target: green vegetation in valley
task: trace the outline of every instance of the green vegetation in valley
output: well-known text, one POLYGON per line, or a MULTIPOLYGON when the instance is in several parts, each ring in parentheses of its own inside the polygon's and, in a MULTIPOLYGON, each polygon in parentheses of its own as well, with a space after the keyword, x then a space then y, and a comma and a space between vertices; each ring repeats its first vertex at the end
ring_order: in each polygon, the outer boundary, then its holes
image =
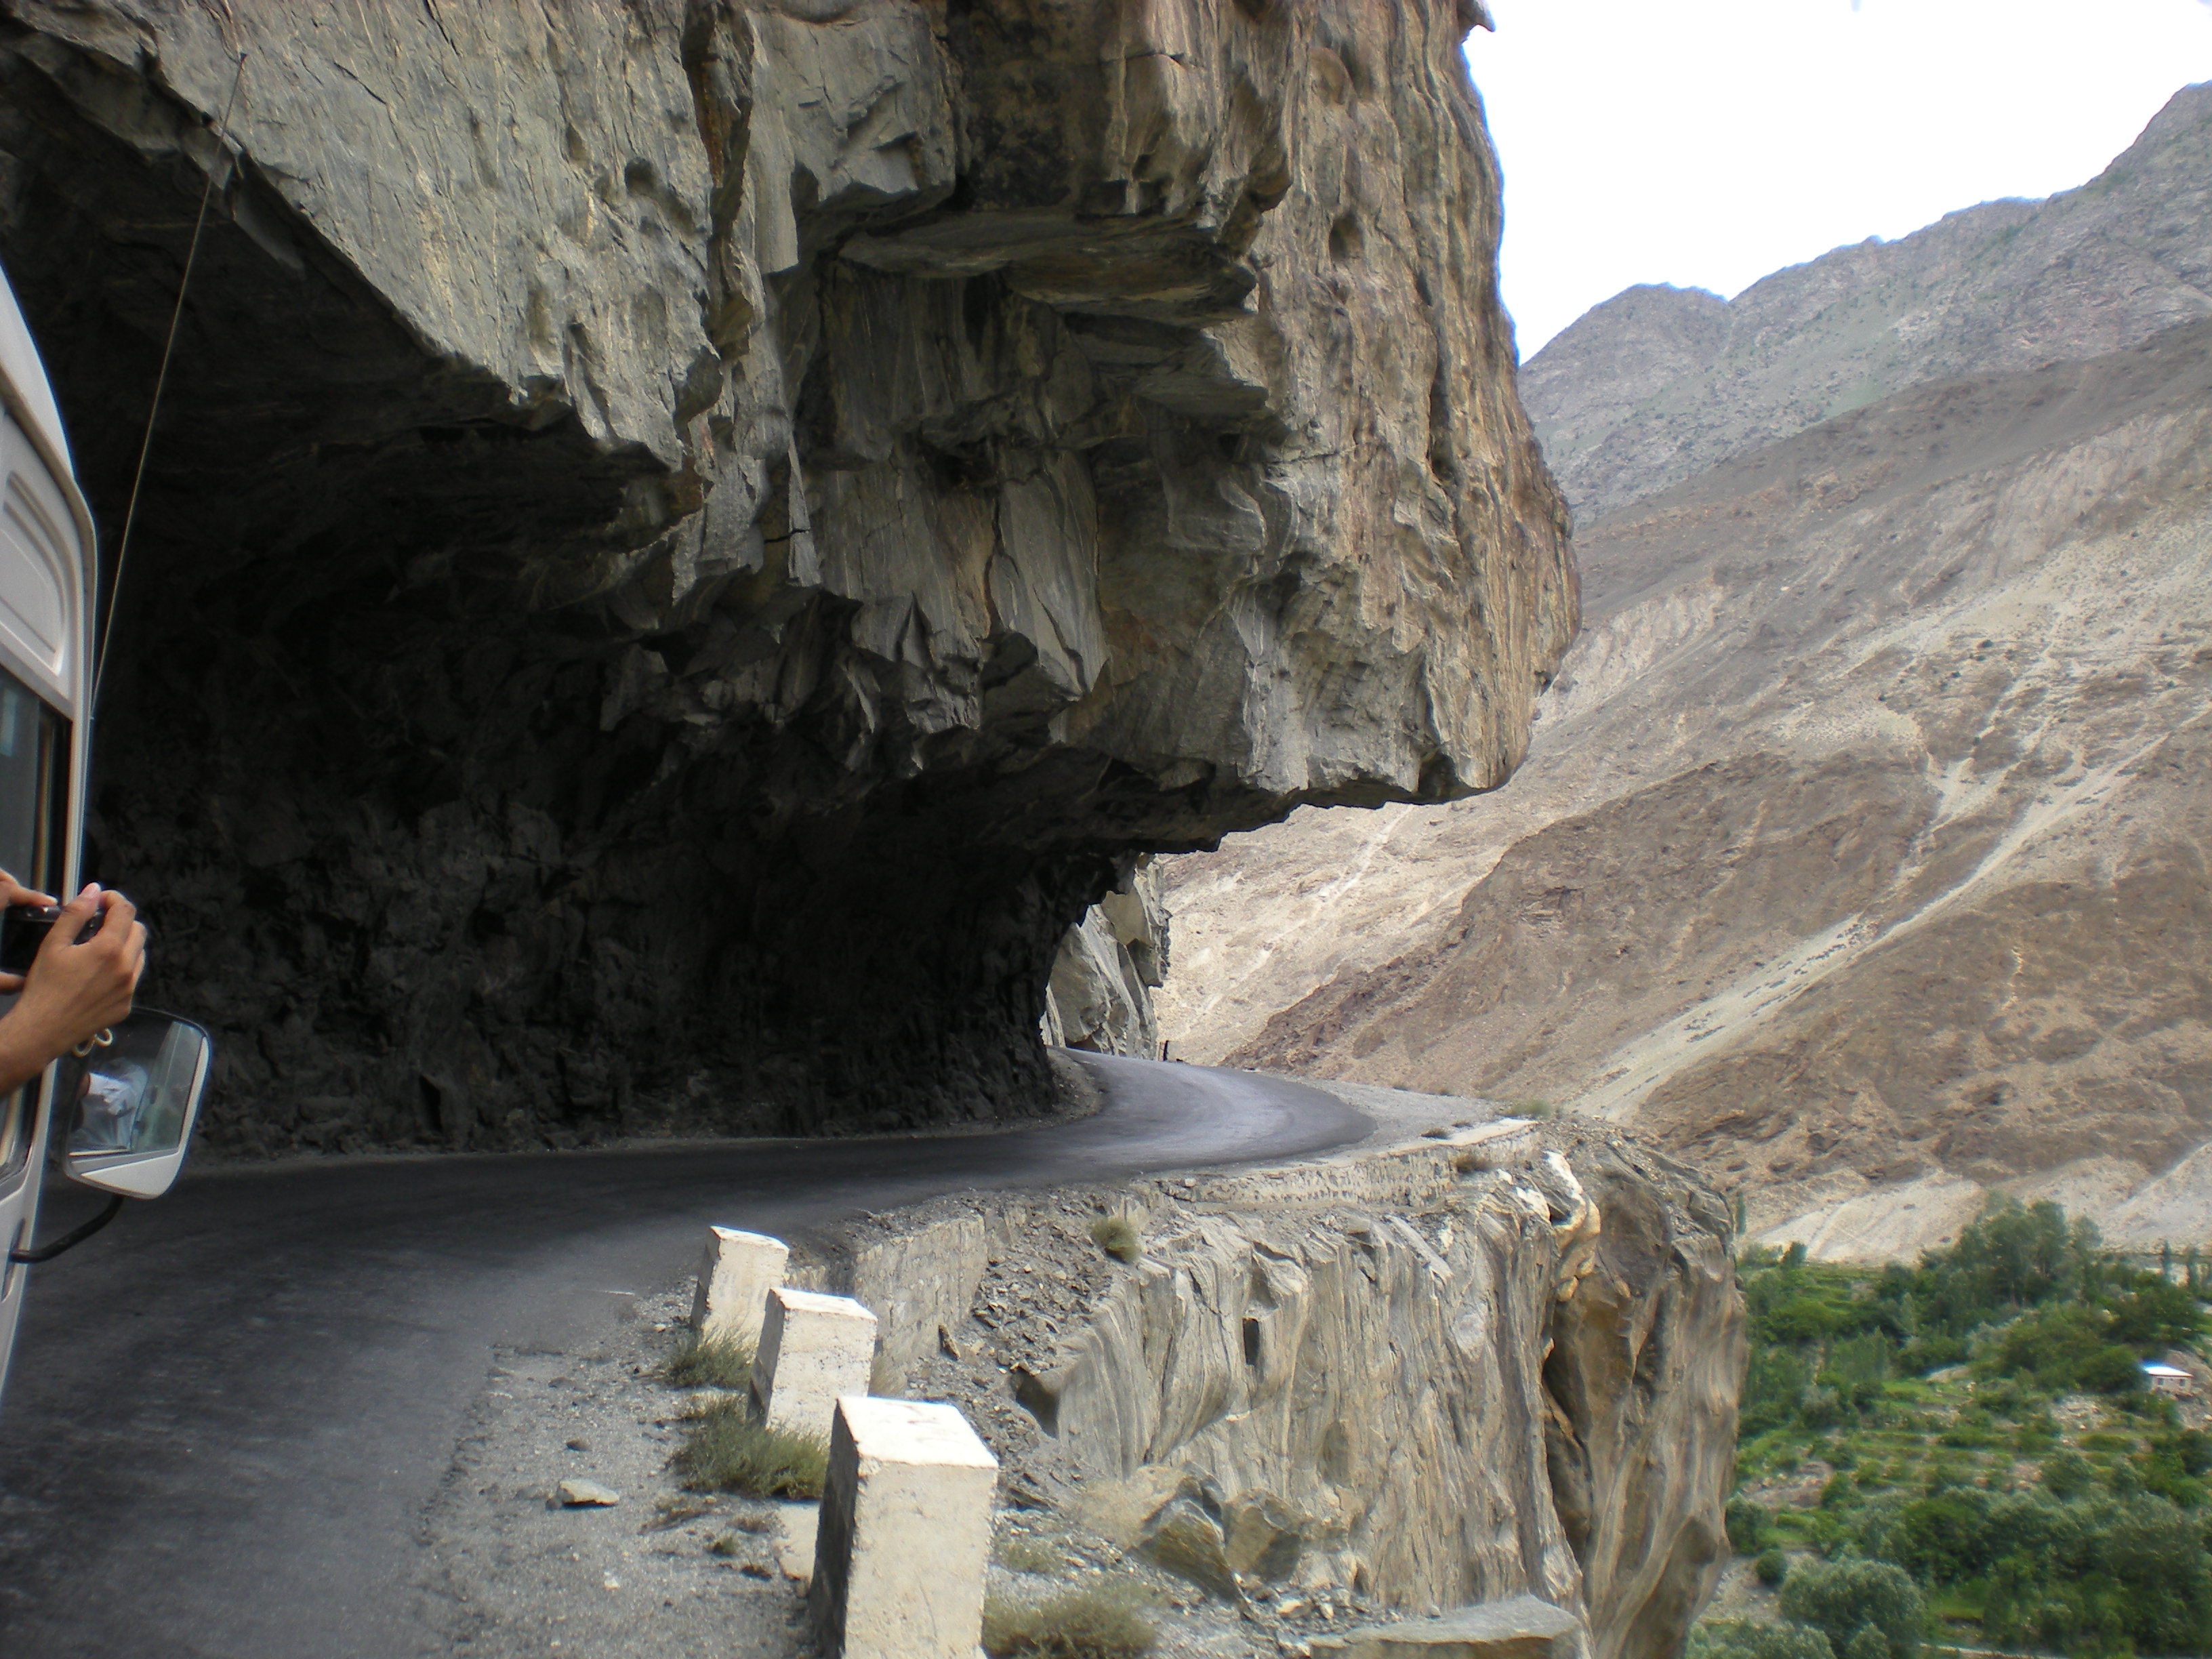
POLYGON ((2172 1401, 2147 1391, 2139 1361, 2169 1349, 2192 1347, 2208 1327, 2200 1297, 2212 1284, 2192 1258, 2174 1280, 2108 1253, 2089 1223, 2069 1222, 2059 1206, 1996 1198, 1951 1248, 1881 1270, 1811 1264, 1802 1250, 1747 1252, 1739 1267, 1750 1321, 1751 1354, 1741 1407, 1737 1493, 1727 1507, 1729 1539, 1778 1592, 1781 1625, 1717 1620, 1700 1626, 1692 1645, 1697 1659, 1904 1659, 1921 1635, 1963 1645, 2106 1659, 2212 1651, 2212 1436, 2181 1425, 2172 1401))

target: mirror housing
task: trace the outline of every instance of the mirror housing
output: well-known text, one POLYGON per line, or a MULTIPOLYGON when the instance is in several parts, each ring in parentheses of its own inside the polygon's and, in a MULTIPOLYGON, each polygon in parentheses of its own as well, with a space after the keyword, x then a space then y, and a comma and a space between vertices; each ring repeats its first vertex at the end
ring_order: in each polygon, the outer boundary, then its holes
POLYGON ((206 1030, 190 1020, 141 1008, 112 1028, 112 1042, 84 1057, 64 1055, 57 1069, 57 1143, 67 1176, 81 1184, 126 1197, 153 1198, 167 1192, 181 1171, 209 1077, 214 1045, 206 1030))

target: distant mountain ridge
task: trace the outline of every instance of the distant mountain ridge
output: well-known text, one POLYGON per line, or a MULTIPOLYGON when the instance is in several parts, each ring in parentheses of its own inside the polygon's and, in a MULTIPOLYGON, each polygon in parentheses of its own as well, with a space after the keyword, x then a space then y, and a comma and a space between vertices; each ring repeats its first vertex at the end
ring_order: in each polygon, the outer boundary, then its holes
POLYGON ((1584 629, 1541 704, 1528 761, 1502 790, 1445 807, 1314 811, 1167 866, 1178 943, 1162 1020, 1178 1056, 1431 1091, 1551 1103, 1640 1125, 1743 1197, 1754 1232, 1838 1258, 1908 1255, 1952 1234, 1991 1188, 2056 1197, 2128 1242, 2212 1242, 2212 88, 2189 88, 2096 185, 2049 202, 1972 210, 1899 243, 1846 251, 1770 279, 1734 304, 1668 289, 1631 289, 1575 325, 1548 364, 1547 418, 1583 418, 1597 441, 1551 458, 1581 501, 1584 629), (1910 383, 1762 441, 1757 434, 1859 394, 1869 374, 1910 383), (1918 284, 1918 332, 1883 321, 1918 284), (1602 468, 1625 504, 1595 514, 1591 483, 1602 468))
POLYGON ((1704 291, 1644 284, 1589 311, 1522 368, 1519 386, 1548 460, 1584 523, 1729 458, 1922 383, 1964 375, 2014 372, 2117 350, 2212 313, 2212 82, 2181 89, 2127 150, 2087 185, 2041 201, 2002 200, 1965 210, 1892 243, 1871 240, 1771 274, 1730 301, 1704 291))

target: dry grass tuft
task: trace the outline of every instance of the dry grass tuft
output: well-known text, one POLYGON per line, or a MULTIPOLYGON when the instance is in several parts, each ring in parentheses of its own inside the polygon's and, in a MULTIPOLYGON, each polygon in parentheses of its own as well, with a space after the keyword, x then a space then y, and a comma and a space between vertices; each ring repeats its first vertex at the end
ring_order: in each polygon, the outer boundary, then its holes
POLYGON ((678 1346, 661 1367, 661 1379, 678 1388, 715 1387, 741 1390, 750 1385, 754 1359, 753 1345, 729 1338, 703 1339, 696 1332, 687 1330, 679 1340, 678 1346))
POLYGON ((986 1604, 981 1644, 993 1659, 1139 1659, 1150 1650, 1156 1638, 1155 1627, 1141 1613, 1135 1595, 1104 1588, 1087 1588, 1065 1592, 1037 1604, 1021 1604, 995 1598, 986 1604))
POLYGON ((1126 1214, 1100 1215, 1094 1221, 1090 1230, 1091 1240, 1108 1255, 1127 1264, 1135 1264, 1142 1256, 1141 1236, 1135 1220, 1126 1214))
POLYGON ((722 1401, 686 1415, 684 1441, 671 1460, 686 1489, 694 1492, 730 1491, 763 1498, 816 1499, 820 1497, 826 1469, 827 1443, 823 1438, 768 1428, 754 1413, 748 1401, 722 1401))
POLYGON ((1065 1571, 1066 1563, 1063 1552, 1054 1540, 1017 1532, 1003 1533, 996 1541, 994 1553, 999 1564, 1012 1571, 1036 1575, 1054 1576, 1065 1571))

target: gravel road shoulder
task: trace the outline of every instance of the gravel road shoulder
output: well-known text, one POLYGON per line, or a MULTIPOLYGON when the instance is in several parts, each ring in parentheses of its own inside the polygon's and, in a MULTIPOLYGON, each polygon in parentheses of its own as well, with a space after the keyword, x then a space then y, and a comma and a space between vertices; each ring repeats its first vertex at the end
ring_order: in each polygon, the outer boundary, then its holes
POLYGON ((604 1342, 575 1353, 501 1352, 441 1489, 423 1518, 425 1621, 446 1643, 434 1650, 503 1658, 577 1653, 595 1659, 665 1659, 742 1652, 770 1659, 802 1651, 803 1597, 777 1564, 778 1506, 732 1497, 703 1498, 683 1492, 667 1467, 684 1397, 656 1374, 690 1303, 690 1282, 653 1295, 605 1293, 614 1304, 604 1342), (563 1507, 556 1492, 565 1480, 589 1480, 621 1495, 614 1507, 563 1507))

